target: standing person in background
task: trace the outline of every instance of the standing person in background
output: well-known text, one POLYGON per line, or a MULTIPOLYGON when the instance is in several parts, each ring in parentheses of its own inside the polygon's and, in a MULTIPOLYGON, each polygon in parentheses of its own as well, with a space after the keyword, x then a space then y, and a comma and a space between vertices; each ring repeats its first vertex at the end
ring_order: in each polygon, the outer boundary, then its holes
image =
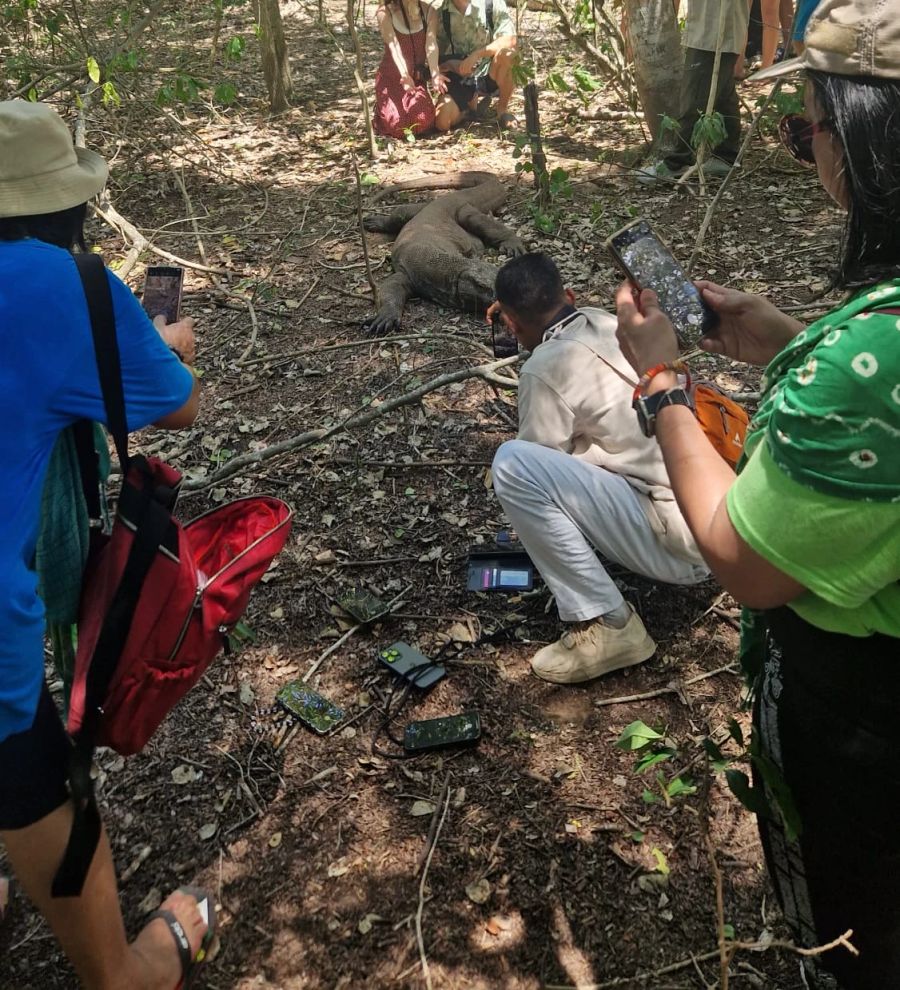
POLYGON ((713 69, 719 34, 720 11, 723 4, 725 21, 721 56, 713 106, 713 110, 721 114, 725 129, 725 138, 703 164, 704 174, 721 178, 727 175, 738 153, 740 141, 740 107, 735 85, 736 63, 746 44, 749 13, 748 0, 692 0, 689 6, 683 38, 684 60, 677 133, 673 149, 660 160, 638 171, 637 179, 642 185, 677 179, 694 162, 695 152, 692 142, 694 127, 706 109, 713 80, 713 69))
POLYGON ((774 64, 786 51, 791 36, 794 17, 793 0, 761 0, 762 30, 762 68, 766 68, 774 64))
POLYGON ((801 54, 804 49, 804 39, 807 26, 811 17, 820 0, 798 0, 793 24, 792 35, 793 48, 796 54, 801 54))
POLYGON ((376 12, 376 18, 385 46, 384 53, 375 78, 376 105, 374 119, 374 130, 382 135, 402 140, 410 130, 417 138, 434 130, 435 106, 427 85, 429 81, 436 93, 446 93, 447 79, 438 69, 437 20, 435 8, 419 0, 387 0, 376 12))
POLYGON ((488 103, 492 94, 497 93, 496 120, 499 127, 505 129, 516 126, 516 117, 507 109, 515 87, 513 72, 517 39, 505 0, 443 0, 438 11, 438 40, 440 53, 441 71, 447 74, 449 81, 446 91, 437 104, 436 128, 442 131, 449 130, 476 109, 478 98, 488 103))
POLYGON ((851 930, 857 956, 840 947, 803 961, 808 985, 816 990, 889 990, 900 980, 900 900, 897 896, 896 822, 900 819, 900 776, 896 763, 896 735, 900 705, 900 109, 900 0, 823 0, 810 19, 803 56, 759 74, 763 80, 804 67, 806 116, 781 129, 794 155, 816 165, 822 186, 848 214, 833 283, 849 292, 844 302, 807 328, 763 298, 703 282, 698 285, 720 321, 703 348, 766 368, 737 478, 711 448, 690 409, 671 404, 678 383, 670 366, 679 353, 675 334, 654 293, 622 286, 617 294, 620 343, 641 380, 655 431, 677 500, 706 562, 723 587, 745 607, 740 654, 754 688, 754 766, 768 809, 757 817, 770 876, 798 944, 808 948, 829 943, 851 930))

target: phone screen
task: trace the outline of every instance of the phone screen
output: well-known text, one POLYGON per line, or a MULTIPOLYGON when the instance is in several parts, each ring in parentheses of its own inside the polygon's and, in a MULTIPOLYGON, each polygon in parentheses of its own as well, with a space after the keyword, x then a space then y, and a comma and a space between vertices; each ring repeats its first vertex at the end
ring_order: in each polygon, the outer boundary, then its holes
POLYGON ((344 711, 323 696, 308 688, 299 681, 291 681, 276 694, 276 701, 290 714, 319 733, 325 733, 344 718, 344 711))
POLYGON ((519 350, 518 340, 502 319, 499 313, 494 313, 491 324, 492 332, 492 347, 495 358, 506 358, 517 354, 519 350))
POLYGON ((713 324, 714 317, 701 298, 700 294, 666 246, 660 241, 646 221, 638 221, 614 235, 609 242, 614 254, 624 267, 628 275, 639 287, 654 290, 658 295, 661 309, 668 315, 679 335, 686 339, 696 340, 700 332, 713 324))
POLYGON ((149 266, 146 272, 142 300, 142 306, 151 319, 159 315, 163 315, 167 324, 174 323, 179 320, 184 269, 176 266, 149 266))

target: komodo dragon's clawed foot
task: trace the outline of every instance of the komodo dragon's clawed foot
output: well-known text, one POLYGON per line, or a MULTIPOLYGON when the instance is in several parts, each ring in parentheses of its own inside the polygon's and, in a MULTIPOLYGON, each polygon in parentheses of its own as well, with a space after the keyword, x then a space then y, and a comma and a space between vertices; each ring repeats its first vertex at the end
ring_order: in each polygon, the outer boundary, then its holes
POLYGON ((516 257, 526 253, 528 249, 521 239, 516 236, 512 236, 501 242, 498 246, 498 250, 506 253, 512 257, 516 257))
POLYGON ((362 324, 362 331, 373 336, 383 336, 396 331, 400 329, 401 319, 399 314, 380 312, 373 317, 362 324))
POLYGON ((369 232, 384 233, 391 233, 395 232, 395 226, 391 215, 385 214, 374 214, 364 218, 363 223, 364 228, 369 232))

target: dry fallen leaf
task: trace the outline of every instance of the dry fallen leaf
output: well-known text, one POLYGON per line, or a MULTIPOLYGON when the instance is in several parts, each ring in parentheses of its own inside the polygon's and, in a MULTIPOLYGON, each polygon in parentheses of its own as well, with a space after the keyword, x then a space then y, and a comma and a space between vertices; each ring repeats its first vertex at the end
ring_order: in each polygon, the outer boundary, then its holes
POLYGON ((477 904, 485 904, 491 895, 492 888, 490 883, 485 877, 466 886, 465 891, 470 900, 477 904))
POLYGON ((180 764, 171 770, 171 777, 174 784, 181 785, 188 784, 196 781, 202 779, 202 772, 186 764, 180 764))
POLYGON ((282 839, 282 832, 278 831, 272 834, 268 841, 269 848, 276 848, 281 845, 282 839))
POLYGON ((362 934, 367 934, 372 928, 374 923, 385 920, 382 917, 374 913, 368 913, 358 922, 358 931, 362 934))
POLYGON ((433 814, 435 810, 435 806, 432 802, 424 800, 416 800, 413 804, 410 810, 410 816, 419 817, 433 814))
POLYGON ((338 860, 327 867, 327 876, 334 878, 342 876, 349 872, 349 867, 344 860, 338 860))
POLYGON ((210 839, 216 834, 218 827, 217 823, 211 822, 203 825, 199 830, 199 836, 203 841, 210 839))

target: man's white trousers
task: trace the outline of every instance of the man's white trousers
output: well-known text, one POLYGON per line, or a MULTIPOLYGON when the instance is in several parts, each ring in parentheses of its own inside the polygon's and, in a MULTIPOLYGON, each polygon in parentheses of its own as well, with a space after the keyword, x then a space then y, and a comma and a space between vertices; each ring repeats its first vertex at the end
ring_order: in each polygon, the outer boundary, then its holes
POLYGON ((527 441, 514 440, 504 443, 496 453, 492 468, 493 487, 510 521, 538 571, 556 598, 560 619, 567 622, 590 620, 620 607, 624 598, 595 553, 633 572, 666 583, 692 585, 708 578, 708 570, 669 553, 652 529, 633 488, 621 476, 560 451, 527 441))

